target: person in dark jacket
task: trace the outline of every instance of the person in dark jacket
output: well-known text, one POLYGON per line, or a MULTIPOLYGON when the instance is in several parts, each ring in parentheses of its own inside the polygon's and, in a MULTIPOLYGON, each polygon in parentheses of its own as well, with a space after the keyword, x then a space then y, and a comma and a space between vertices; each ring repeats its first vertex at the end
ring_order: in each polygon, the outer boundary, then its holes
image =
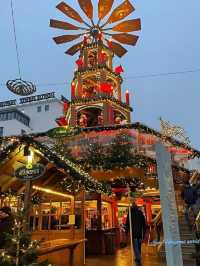
MULTIPOLYGON (((146 230, 146 222, 143 213, 134 202, 131 208, 131 218, 132 232, 133 250, 134 248, 135 260, 137 265, 141 265, 141 248, 142 240, 144 239, 146 230)), ((129 214, 128 214, 126 222, 126 231, 129 232, 130 232, 130 221, 129 214)))
POLYGON ((191 186, 188 180, 185 184, 184 188, 181 194, 181 195, 184 200, 186 205, 185 212, 185 216, 188 223, 189 223, 189 211, 191 210, 193 214, 194 218, 195 216, 195 212, 194 205, 196 204, 198 197, 198 195, 197 190, 195 186, 191 186))

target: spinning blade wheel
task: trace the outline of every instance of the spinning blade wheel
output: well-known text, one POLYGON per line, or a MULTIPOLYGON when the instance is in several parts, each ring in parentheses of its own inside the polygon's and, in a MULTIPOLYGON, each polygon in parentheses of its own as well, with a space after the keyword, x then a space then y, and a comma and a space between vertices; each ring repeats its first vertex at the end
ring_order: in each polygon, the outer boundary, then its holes
MULTIPOLYGON (((74 25, 67 22, 60 21, 52 19, 50 21, 50 26, 56 28, 66 30, 75 30, 79 31, 79 34, 71 35, 69 34, 56 37, 53 38, 56 44, 61 44, 73 41, 78 39, 83 36, 87 36, 93 44, 93 42, 101 41, 103 36, 107 36, 117 41, 118 42, 110 41, 105 38, 106 43, 109 47, 117 56, 121 57, 128 51, 120 44, 132 45, 136 45, 138 39, 137 35, 130 34, 129 32, 139 31, 141 28, 141 23, 140 19, 134 19, 123 21, 116 25, 111 27, 105 27, 108 25, 119 21, 125 18, 129 15, 135 10, 129 0, 125 0, 124 2, 114 9, 108 19, 101 25, 101 21, 108 15, 112 8, 114 0, 99 0, 98 5, 98 17, 99 19, 97 24, 94 23, 93 18, 93 6, 91 0, 78 0, 80 7, 89 19, 91 23, 89 24, 83 20, 77 11, 64 2, 58 3, 57 8, 59 10, 70 18, 82 25, 80 26, 74 25), (112 33, 117 32, 119 33, 112 33)), ((70 47, 65 53, 72 56, 80 50, 83 44, 83 40, 70 47)))

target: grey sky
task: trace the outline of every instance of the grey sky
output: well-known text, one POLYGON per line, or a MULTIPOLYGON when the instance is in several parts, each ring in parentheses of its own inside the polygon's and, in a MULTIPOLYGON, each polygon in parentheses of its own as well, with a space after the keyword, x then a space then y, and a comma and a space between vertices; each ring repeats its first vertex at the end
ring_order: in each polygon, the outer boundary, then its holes
MULTIPOLYGON (((133 16, 142 18, 142 30, 139 34, 140 39, 136 48, 128 47, 129 53, 120 60, 116 59, 116 64, 121 63, 125 70, 124 77, 130 77, 124 80, 123 89, 130 88, 132 106, 134 107, 133 121, 140 121, 154 128, 159 128, 158 116, 161 116, 166 119, 185 128, 191 138, 193 146, 200 149, 199 128, 199 103, 200 93, 199 88, 200 72, 166 76, 142 78, 130 78, 136 76, 167 72, 186 71, 200 68, 200 51, 199 47, 200 41, 199 33, 200 23, 199 15, 200 7, 200 2, 196 0, 187 1, 183 0, 154 0, 150 1, 140 0, 131 1, 136 9, 133 16)), ((62 35, 65 31, 53 30, 48 26, 50 18, 63 19, 70 21, 55 8, 59 0, 13 0, 15 8, 16 27, 22 68, 22 75, 24 79, 32 81, 38 84, 38 93, 53 91, 69 97, 69 85, 63 83, 72 79, 75 57, 66 56, 64 52, 69 45, 58 46, 51 40, 52 36, 62 35), (61 83, 61 85, 43 86, 50 83, 61 83)), ((0 0, 0 61, 0 84, 4 83, 9 79, 15 79, 18 75, 16 57, 11 19, 10 0, 0 0)), ((16 98, 13 94, 9 93, 5 86, 1 86, 0 100, 16 98)), ((77 1, 67 0, 74 8, 79 9, 77 1)), ((115 5, 119 4, 123 0, 116 0, 115 5)), ((93 0, 94 4, 98 0, 93 0)))

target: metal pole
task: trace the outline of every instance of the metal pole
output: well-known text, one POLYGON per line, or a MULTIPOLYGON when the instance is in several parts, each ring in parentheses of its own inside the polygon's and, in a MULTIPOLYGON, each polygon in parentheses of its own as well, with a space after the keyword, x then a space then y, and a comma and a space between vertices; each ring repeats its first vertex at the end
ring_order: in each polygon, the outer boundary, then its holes
POLYGON ((132 266, 134 266, 134 261, 133 246, 133 240, 132 235, 133 237, 132 232, 133 232, 132 229, 132 221, 131 212, 131 208, 130 193, 130 188, 128 185, 128 195, 129 209, 128 207, 129 211, 129 222, 130 232, 131 248, 131 253, 132 257, 131 255, 132 261, 132 266))

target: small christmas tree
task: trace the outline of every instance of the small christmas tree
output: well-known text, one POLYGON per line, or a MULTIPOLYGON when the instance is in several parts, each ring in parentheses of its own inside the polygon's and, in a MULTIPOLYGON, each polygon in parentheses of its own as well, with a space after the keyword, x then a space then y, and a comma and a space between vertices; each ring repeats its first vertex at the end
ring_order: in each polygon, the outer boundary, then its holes
POLYGON ((37 248, 39 248, 39 242, 37 241, 32 241, 31 239, 31 235, 29 232, 25 232, 24 229, 24 211, 19 211, 15 214, 14 214, 12 218, 13 222, 12 233, 6 233, 5 231, 5 244, 4 249, 0 250, 0 265, 3 266, 23 266, 28 265, 26 266, 37 265, 50 265, 47 261, 47 263, 38 264, 36 263, 37 259, 37 248))

